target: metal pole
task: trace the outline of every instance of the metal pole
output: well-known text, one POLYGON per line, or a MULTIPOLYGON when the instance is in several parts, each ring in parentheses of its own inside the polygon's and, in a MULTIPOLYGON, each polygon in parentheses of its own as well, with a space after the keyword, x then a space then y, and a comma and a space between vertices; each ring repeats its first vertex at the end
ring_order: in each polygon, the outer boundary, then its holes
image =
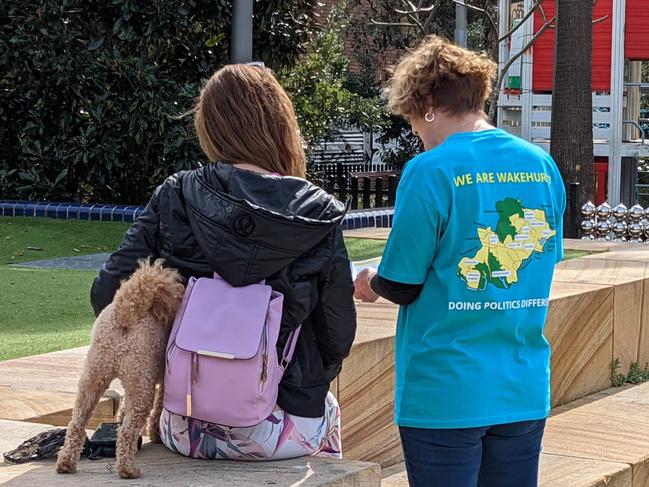
MULTIPOLYGON (((521 59, 522 66, 521 73, 521 88, 523 92, 521 96, 521 137, 528 141, 532 141, 532 113, 534 104, 533 100, 532 79, 533 53, 529 50, 521 59)), ((534 15, 520 28, 525 40, 532 37, 533 33, 534 15)), ((530 10, 534 4, 533 0, 524 0, 524 11, 526 12, 530 10)))
MULTIPOLYGON (((510 1, 499 0, 498 5, 498 14, 499 38, 503 38, 510 28, 510 1)), ((504 40, 499 44, 498 55, 498 72, 501 73, 504 66, 509 59, 509 45, 508 40, 504 40)), ((502 94, 502 90, 499 97, 499 101, 497 108, 496 117, 499 129, 503 126, 504 114, 503 101, 500 97, 502 94)), ((506 75, 503 72, 501 76, 506 75)), ((525 109, 523 108, 523 114, 525 109)))
MULTIPOLYGON (((455 10, 455 31, 454 36, 455 42, 459 45, 463 47, 467 47, 467 7, 456 3, 455 10)), ((461 1, 464 3, 464 0, 461 1)))
POLYGON ((624 107, 624 54, 625 16, 626 0, 613 0, 613 25, 612 42, 611 69, 610 132, 608 175, 608 189, 607 200, 612 207, 621 202, 622 156, 621 152, 622 146, 622 131, 624 107))
POLYGON ((232 27, 231 34, 231 63, 244 63, 252 61, 252 41, 253 29, 252 25, 253 17, 253 0, 234 0, 233 5, 232 27))

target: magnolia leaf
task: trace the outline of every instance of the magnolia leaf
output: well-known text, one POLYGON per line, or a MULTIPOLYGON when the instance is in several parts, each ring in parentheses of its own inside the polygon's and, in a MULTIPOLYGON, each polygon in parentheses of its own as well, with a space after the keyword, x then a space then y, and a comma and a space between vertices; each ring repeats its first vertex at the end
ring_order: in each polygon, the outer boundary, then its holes
POLYGON ((87 48, 89 51, 93 51, 97 49, 102 46, 104 42, 104 38, 100 38, 88 44, 87 48))

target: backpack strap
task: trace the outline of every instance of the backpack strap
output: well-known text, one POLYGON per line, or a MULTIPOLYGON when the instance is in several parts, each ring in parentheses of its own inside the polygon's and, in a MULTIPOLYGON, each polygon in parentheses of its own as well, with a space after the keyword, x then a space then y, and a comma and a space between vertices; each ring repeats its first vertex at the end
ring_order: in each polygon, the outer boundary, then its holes
POLYGON ((301 328, 301 325, 295 329, 290 332, 287 342, 284 348, 283 354, 280 365, 284 371, 291 361, 294 353, 301 328))

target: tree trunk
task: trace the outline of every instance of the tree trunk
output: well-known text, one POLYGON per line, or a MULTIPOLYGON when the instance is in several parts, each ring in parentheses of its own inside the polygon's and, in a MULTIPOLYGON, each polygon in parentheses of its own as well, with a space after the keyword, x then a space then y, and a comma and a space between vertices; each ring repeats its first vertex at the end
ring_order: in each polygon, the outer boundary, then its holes
MULTIPOLYGON (((580 182, 579 205, 594 198, 594 172, 592 110, 592 0, 557 0, 554 79, 551 128, 551 153, 558 165, 567 187, 573 182, 580 182)), ((566 223, 566 233, 571 234, 577 223, 569 218, 566 223)))

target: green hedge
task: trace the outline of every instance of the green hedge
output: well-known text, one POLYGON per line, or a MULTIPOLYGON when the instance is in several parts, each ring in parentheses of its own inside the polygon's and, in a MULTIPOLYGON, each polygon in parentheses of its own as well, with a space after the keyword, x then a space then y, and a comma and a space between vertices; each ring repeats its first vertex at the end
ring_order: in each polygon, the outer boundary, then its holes
MULTIPOLYGON (((191 108, 202 81, 228 60, 232 2, 220 0, 1 0, 0 5, 0 184, 0 198, 68 200, 101 202, 142 203, 155 185, 166 175, 180 169, 193 167, 204 160, 193 135, 190 117, 177 117, 191 108)), ((316 0, 255 0, 254 55, 276 69, 292 65, 303 51, 310 32, 316 0)))

